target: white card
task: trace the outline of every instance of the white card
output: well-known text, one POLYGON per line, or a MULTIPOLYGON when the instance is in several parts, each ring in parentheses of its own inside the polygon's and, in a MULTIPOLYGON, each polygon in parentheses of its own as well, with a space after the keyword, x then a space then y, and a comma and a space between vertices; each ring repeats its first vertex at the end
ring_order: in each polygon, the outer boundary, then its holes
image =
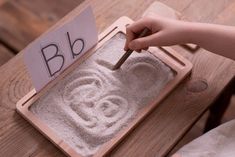
POLYGON ((98 35, 92 10, 90 6, 82 12, 68 23, 65 24, 60 27, 45 34, 27 47, 24 52, 24 61, 31 78, 34 86, 37 92, 42 89, 45 85, 51 81, 56 77, 66 68, 79 58, 91 48, 97 44, 98 40, 98 35))

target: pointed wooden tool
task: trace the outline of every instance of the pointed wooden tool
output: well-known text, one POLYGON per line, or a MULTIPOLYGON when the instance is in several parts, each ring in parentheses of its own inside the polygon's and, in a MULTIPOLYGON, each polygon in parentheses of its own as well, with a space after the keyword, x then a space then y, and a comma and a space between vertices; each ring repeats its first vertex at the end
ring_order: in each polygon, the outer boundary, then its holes
MULTIPOLYGON (((128 49, 115 65, 113 68, 113 70, 116 70, 120 68, 122 64, 126 61, 128 57, 132 54, 133 50, 129 49, 128 49)), ((146 36, 148 32, 149 32, 151 31, 147 28, 144 28, 142 32, 139 34, 137 38, 140 38, 146 36)))

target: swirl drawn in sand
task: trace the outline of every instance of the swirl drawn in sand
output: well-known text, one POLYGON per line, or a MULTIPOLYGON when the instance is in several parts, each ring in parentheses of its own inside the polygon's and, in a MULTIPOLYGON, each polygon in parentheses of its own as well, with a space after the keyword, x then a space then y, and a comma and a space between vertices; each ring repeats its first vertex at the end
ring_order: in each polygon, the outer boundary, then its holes
POLYGON ((171 72, 169 68, 168 69, 164 68, 164 64, 160 62, 156 62, 156 59, 148 57, 135 57, 137 58, 132 58, 128 60, 126 64, 124 65, 123 69, 127 75, 126 78, 128 82, 128 85, 130 85, 132 89, 137 90, 144 90, 142 91, 148 90, 148 92, 150 92, 159 88, 163 86, 167 81, 168 83, 169 78, 173 77, 170 72, 171 72))
POLYGON ((135 112, 135 109, 133 105, 130 105, 121 91, 120 87, 116 86, 111 82, 115 82, 115 78, 107 75, 98 70, 91 69, 87 70, 81 70, 77 72, 74 75, 73 79, 69 79, 68 82, 63 91, 63 98, 64 102, 68 104, 72 111, 76 113, 76 117, 73 117, 77 122, 79 130, 91 138, 98 138, 104 140, 108 138, 121 128, 135 112))

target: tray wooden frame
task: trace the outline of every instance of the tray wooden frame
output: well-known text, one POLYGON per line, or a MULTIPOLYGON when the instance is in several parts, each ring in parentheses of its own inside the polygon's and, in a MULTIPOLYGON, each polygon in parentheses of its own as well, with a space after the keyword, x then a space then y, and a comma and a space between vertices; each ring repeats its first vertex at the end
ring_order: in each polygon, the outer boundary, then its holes
MULTIPOLYGON (((52 87, 85 60, 104 44, 104 43, 110 39, 115 35, 120 32, 125 33, 127 25, 132 23, 133 21, 127 17, 121 17, 107 29, 99 35, 99 40, 98 44, 86 53, 65 70, 55 79, 46 85, 40 92, 36 93, 35 88, 31 91, 20 100, 17 103, 16 108, 18 113, 20 114, 36 128, 45 136, 67 155, 74 157, 83 157, 80 155, 76 151, 54 132, 44 123, 29 110, 29 108, 36 100, 42 96, 52 87)), ((107 142, 103 144, 99 150, 94 154, 94 157, 101 157, 107 154, 143 120, 173 89, 190 73, 192 68, 192 64, 186 59, 169 47, 164 47, 158 48, 154 47, 150 47, 148 51, 154 55, 163 62, 171 68, 175 73, 174 79, 169 82, 160 93, 153 102, 142 109, 138 112, 136 118, 126 127, 117 133, 114 138, 107 142), (160 49, 162 53, 158 53, 160 49)))

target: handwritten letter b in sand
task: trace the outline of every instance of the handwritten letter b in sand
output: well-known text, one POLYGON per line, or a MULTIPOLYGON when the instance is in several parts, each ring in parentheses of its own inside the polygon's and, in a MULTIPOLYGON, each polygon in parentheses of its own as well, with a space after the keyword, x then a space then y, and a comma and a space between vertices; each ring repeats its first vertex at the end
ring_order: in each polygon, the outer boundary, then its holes
POLYGON ((57 76, 66 68, 79 58, 86 52, 95 45, 98 41, 98 36, 96 28, 95 21, 92 11, 91 7, 87 7, 85 10, 65 24, 49 32, 44 34, 27 47, 24 51, 24 61, 31 78, 36 91, 40 91, 43 87, 57 76))

